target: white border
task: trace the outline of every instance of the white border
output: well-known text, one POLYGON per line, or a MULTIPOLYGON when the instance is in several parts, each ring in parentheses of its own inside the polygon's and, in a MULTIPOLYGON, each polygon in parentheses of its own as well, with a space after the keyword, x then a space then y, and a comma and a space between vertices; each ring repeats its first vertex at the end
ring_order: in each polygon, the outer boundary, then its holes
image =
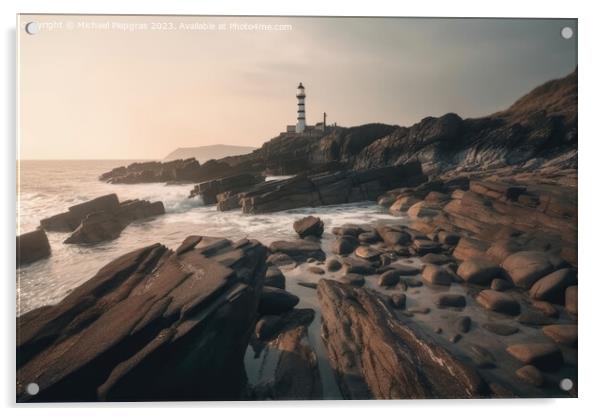
MULTIPOLYGON (((532 2, 512 0, 497 2, 458 0, 426 0, 393 4, 378 0, 329 2, 317 0, 300 0, 288 4, 282 1, 236 0, 225 2, 194 0, 25 0, 19 1, 5 0, 0 3, 4 38, 3 43, 2 78, 5 96, 2 102, 2 125, 5 130, 3 145, 2 216, 0 232, 3 246, 0 255, 5 272, 1 278, 4 298, 2 321, 5 336, 0 344, 5 365, 0 380, 1 403, 14 411, 14 298, 15 162, 15 41, 14 30, 17 12, 32 13, 204 14, 317 15, 496 17, 565 17, 579 19, 579 122, 580 138, 579 253, 580 299, 579 400, 514 400, 359 402, 219 403, 141 404, 146 414, 164 414, 166 407, 193 414, 222 411, 263 415, 267 412, 305 415, 309 412, 343 412, 350 415, 363 415, 372 408, 379 412, 419 412, 423 414, 445 414, 456 412, 507 416, 509 412, 529 411, 546 415, 588 413, 596 408, 602 374, 600 360, 601 336, 599 303, 602 295, 602 268, 599 263, 601 230, 598 210, 601 205, 599 158, 602 154, 602 104, 600 52, 602 18, 594 1, 558 1, 532 2)), ((86 405, 63 405, 47 406, 19 406, 27 413, 42 409, 45 414, 80 414, 86 405)), ((85 411, 94 414, 131 414, 133 405, 101 405, 85 411)))

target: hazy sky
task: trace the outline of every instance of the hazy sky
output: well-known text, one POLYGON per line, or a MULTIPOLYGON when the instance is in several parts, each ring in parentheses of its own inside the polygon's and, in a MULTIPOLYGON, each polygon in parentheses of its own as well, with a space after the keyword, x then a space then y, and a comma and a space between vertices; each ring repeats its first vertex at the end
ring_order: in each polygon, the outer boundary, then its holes
POLYGON ((575 20, 332 18, 141 17, 37 16, 22 16, 19 36, 20 148, 21 159, 117 159, 162 158, 175 148, 219 143, 258 146, 296 122, 296 86, 301 80, 306 87, 306 108, 308 125, 320 121, 322 112, 328 112, 328 121, 348 126, 371 122, 410 125, 427 116, 455 112, 464 117, 482 116, 505 108, 538 84, 570 73, 576 66, 576 36, 567 41, 559 35, 562 28, 570 25, 577 32, 575 20), (285 25, 279 31, 230 25, 251 23, 285 25), (40 33, 27 35, 22 25, 32 21, 39 22, 40 33))

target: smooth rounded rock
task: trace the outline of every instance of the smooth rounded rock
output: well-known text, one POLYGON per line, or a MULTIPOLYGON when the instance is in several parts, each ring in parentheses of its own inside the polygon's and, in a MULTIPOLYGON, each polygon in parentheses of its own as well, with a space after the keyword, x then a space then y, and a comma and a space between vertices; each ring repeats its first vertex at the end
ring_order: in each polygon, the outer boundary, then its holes
POLYGON ((481 285, 489 285, 492 280, 500 274, 501 270, 499 266, 488 260, 480 258, 471 258, 461 263, 458 268, 457 273, 466 283, 481 285))
POLYGON ((438 307, 453 307, 464 308, 466 305, 466 300, 464 296, 459 294, 442 294, 434 301, 438 307))
POLYGON ((400 273, 396 270, 390 270, 380 275, 379 280, 378 282, 379 286, 390 287, 395 286, 400 280, 400 273))
POLYGON ((462 316, 455 321, 454 326, 459 332, 466 333, 470 330, 472 322, 471 318, 468 316, 462 316))
POLYGON ((530 297, 537 300, 542 300, 564 305, 565 290, 570 286, 577 285, 577 274, 575 269, 569 268, 564 268, 545 276, 533 284, 529 292, 530 297))
POLYGON ((341 269, 343 267, 342 266, 341 262, 336 259, 332 258, 327 261, 326 266, 327 270, 331 272, 335 272, 341 269))
POLYGON ((482 327, 488 331, 501 336, 509 336, 515 334, 520 330, 518 328, 510 325, 499 323, 488 322, 483 324, 482 327))
POLYGON ((446 269, 440 266, 429 264, 422 270, 422 279, 426 282, 433 285, 450 285, 454 280, 454 276, 446 269))
POLYGON ((547 253, 539 251, 520 251, 509 256, 502 262, 502 267, 508 274, 516 286, 526 289, 530 289, 533 284, 538 280, 553 271, 554 267, 547 253))
POLYGON ((265 277, 264 286, 268 286, 277 288, 281 289, 285 289, 285 276, 277 266, 271 266, 267 269, 265 277))
POLYGON ((520 304, 508 294, 487 289, 480 292, 476 297, 476 301, 486 309, 500 313, 514 316, 520 314, 520 304))
POLYGON ((293 309, 298 303, 300 299, 296 295, 281 289, 270 287, 264 287, 261 294, 258 309, 259 315, 278 315, 293 309))
POLYGON ((357 257, 368 260, 373 260, 377 258, 381 255, 380 251, 367 246, 360 246, 355 249, 354 253, 357 257))

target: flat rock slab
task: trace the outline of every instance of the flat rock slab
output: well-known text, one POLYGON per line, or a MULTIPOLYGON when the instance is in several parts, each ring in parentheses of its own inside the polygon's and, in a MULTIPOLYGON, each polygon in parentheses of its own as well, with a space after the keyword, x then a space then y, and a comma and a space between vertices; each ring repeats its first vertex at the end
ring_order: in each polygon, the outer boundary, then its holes
POLYGON ((335 281, 325 279, 320 281, 318 291, 323 323, 322 332, 331 366, 335 371, 343 398, 352 399, 456 398, 483 397, 487 395, 486 386, 474 368, 458 360, 429 336, 418 329, 411 320, 396 316, 383 300, 373 292, 362 288, 354 288, 335 281))
POLYGON ((269 247, 270 252, 275 253, 283 253, 298 261, 304 261, 312 257, 318 260, 325 260, 325 253, 322 251, 320 243, 306 240, 288 241, 279 240, 272 243, 269 247))

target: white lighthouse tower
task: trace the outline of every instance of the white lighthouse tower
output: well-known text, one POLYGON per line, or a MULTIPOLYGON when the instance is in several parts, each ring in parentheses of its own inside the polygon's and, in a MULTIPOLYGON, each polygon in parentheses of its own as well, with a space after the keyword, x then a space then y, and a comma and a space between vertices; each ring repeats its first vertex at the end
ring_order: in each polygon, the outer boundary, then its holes
POLYGON ((302 83, 300 83, 297 89, 297 94, 296 96, 298 100, 297 122, 295 130, 296 133, 303 133, 306 127, 305 112, 305 89, 302 83))

